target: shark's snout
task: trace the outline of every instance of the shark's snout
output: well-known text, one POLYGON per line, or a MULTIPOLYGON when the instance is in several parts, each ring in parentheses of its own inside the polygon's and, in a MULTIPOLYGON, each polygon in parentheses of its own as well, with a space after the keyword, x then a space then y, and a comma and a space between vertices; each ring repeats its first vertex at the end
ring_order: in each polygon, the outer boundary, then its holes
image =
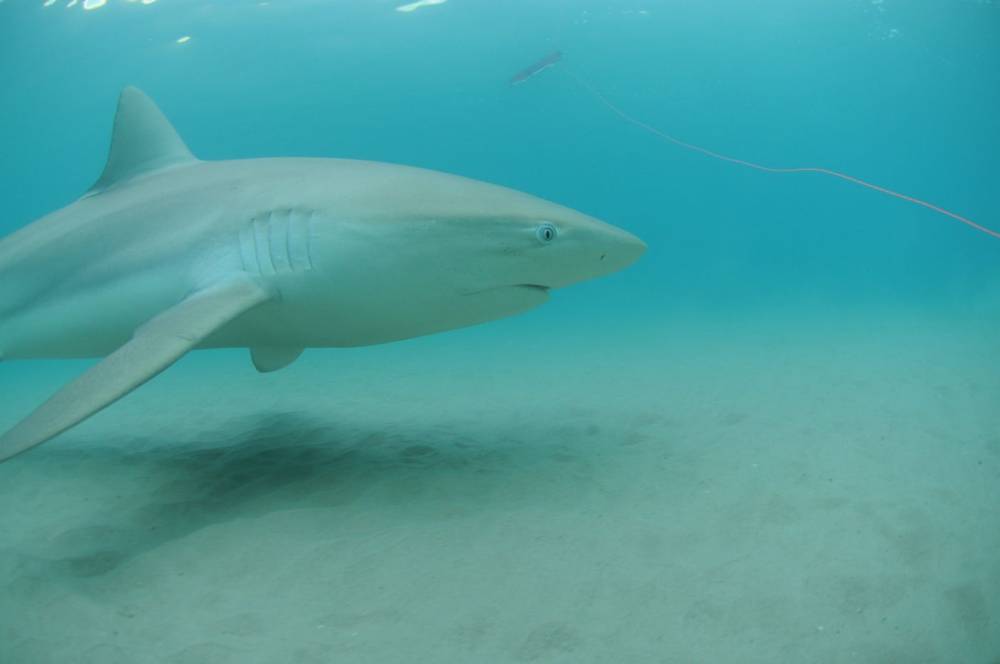
POLYGON ((569 239, 571 245, 567 250, 567 261, 562 264, 562 269, 556 278, 552 279, 550 285, 557 288, 568 286, 581 281, 602 277, 624 269, 638 260, 646 250, 646 244, 636 236, 615 226, 589 218, 583 223, 578 224, 573 237, 569 239))
POLYGON ((546 295, 551 289, 560 289, 585 281, 602 277, 624 269, 638 260, 647 248, 644 242, 633 234, 596 219, 577 214, 559 221, 558 230, 544 241, 534 240, 519 251, 504 251, 499 261, 491 262, 498 253, 491 251, 484 260, 474 261, 475 269, 470 277, 471 287, 464 285, 458 289, 462 295, 475 295, 505 289, 515 289, 525 295, 546 295), (485 280, 481 280, 484 266, 492 266, 485 280))
POLYGON ((646 251, 647 245, 638 237, 619 228, 609 227, 605 232, 600 245, 600 252, 599 261, 607 266, 605 274, 623 269, 637 261, 646 251))

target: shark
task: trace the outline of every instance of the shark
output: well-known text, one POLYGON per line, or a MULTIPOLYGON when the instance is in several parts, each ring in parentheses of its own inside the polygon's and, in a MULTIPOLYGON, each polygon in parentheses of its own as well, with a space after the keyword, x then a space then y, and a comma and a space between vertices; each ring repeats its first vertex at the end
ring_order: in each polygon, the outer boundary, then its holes
POLYGON ((198 160, 154 102, 136 87, 126 87, 119 97, 106 166, 94 185, 76 201, 0 239, 0 361, 35 358, 99 358, 96 363, 0 436, 0 461, 7 460, 53 438, 138 388, 194 349, 247 348, 256 370, 269 373, 290 365, 307 348, 350 347, 385 343, 469 326, 521 313, 547 301, 550 291, 621 270, 638 259, 647 247, 635 235, 571 209, 516 190, 442 172, 382 162, 327 158, 267 158, 215 161, 198 160))

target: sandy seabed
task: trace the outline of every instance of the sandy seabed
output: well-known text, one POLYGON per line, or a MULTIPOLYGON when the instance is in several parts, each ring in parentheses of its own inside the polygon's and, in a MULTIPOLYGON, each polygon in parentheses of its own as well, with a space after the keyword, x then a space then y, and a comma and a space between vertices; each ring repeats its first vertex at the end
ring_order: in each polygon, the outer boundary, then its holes
MULTIPOLYGON (((366 662, 757 662, 1000 663, 1000 323, 928 313, 864 314, 736 320, 606 321, 598 326, 529 317, 410 342, 366 349, 309 351, 294 365, 276 374, 256 375, 244 351, 197 352, 131 396, 54 441, 0 466, 0 657, 3 664, 366 662)), ((0 365, 0 426, 9 426, 86 365, 77 361, 0 365)))

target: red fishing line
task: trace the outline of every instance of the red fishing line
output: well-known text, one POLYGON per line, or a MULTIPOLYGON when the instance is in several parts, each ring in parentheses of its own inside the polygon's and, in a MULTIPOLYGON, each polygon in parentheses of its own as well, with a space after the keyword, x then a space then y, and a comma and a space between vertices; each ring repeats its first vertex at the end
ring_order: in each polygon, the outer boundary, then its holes
POLYGON ((867 188, 923 207, 953 219, 996 238, 1000 238, 1000 232, 985 227, 967 218, 924 200, 895 191, 863 180, 851 175, 820 167, 771 167, 728 156, 679 139, 633 117, 617 106, 586 80, 571 70, 567 70, 571 77, 587 92, 603 105, 624 121, 673 144, 708 156, 713 158, 770 173, 818 173, 838 178, 867 188))

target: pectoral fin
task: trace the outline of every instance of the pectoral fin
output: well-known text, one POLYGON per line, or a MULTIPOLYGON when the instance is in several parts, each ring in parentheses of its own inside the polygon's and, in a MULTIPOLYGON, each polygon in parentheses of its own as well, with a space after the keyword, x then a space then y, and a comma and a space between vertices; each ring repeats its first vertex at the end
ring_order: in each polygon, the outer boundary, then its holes
POLYGON ((254 365, 257 370, 262 373, 266 373, 276 371, 287 366, 296 360, 302 353, 305 349, 294 347, 276 347, 268 346, 266 347, 255 347, 251 349, 251 358, 254 365))
POLYGON ((0 437, 0 462, 10 458, 50 439, 118 400, 165 369, 216 330, 246 311, 268 300, 270 296, 268 292, 250 279, 239 277, 199 291, 155 317, 137 329, 132 339, 59 391, 27 417, 0 437))

